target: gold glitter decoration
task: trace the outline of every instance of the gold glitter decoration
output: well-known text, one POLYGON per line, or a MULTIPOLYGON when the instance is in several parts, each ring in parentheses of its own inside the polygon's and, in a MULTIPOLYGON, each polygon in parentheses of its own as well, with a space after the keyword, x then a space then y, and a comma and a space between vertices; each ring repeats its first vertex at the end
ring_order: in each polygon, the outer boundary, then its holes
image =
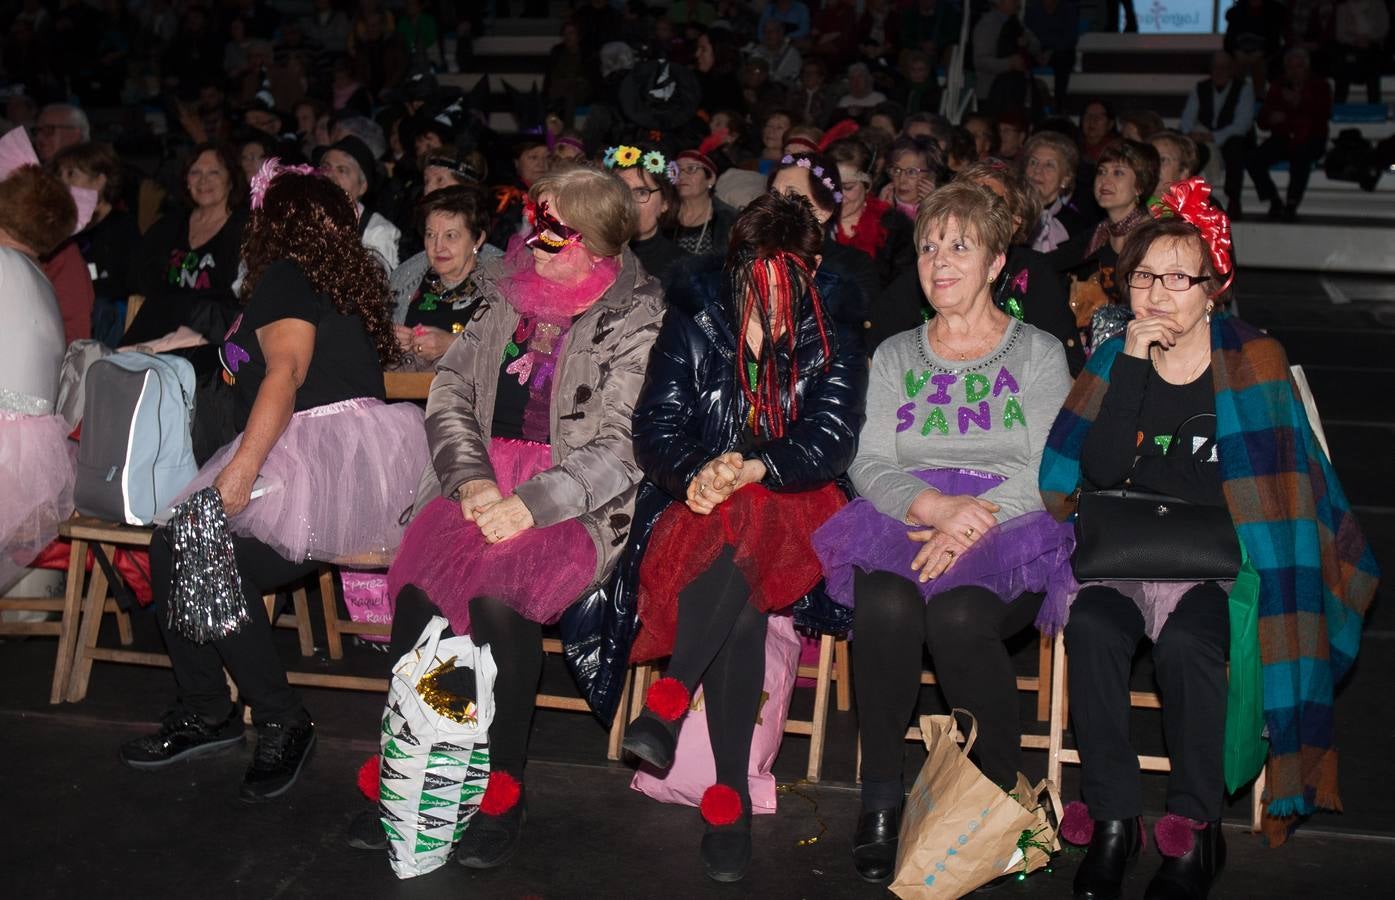
POLYGON ((439 715, 461 724, 477 724, 476 705, 474 701, 442 689, 437 682, 440 677, 454 671, 457 657, 452 656, 420 679, 416 689, 424 701, 439 715))

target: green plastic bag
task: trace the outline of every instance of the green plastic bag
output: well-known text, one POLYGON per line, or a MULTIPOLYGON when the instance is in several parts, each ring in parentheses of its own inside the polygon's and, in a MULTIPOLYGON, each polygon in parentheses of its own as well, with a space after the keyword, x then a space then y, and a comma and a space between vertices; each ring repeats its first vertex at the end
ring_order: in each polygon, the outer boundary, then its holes
POLYGON ((1234 794, 1256 777, 1267 759, 1268 741, 1264 734, 1265 726, 1262 681, 1262 667, 1258 631, 1260 579, 1242 543, 1242 563, 1229 597, 1230 638, 1229 677, 1225 730, 1224 772, 1227 791, 1234 794))

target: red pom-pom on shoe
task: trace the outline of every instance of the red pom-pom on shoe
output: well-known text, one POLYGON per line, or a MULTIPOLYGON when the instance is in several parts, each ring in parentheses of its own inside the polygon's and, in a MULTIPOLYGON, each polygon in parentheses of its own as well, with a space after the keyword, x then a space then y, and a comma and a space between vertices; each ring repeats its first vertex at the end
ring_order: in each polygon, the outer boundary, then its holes
POLYGON ((688 709, 690 701, 689 693, 681 682, 670 676, 658 680, 650 687, 646 699, 646 707, 665 722, 674 722, 683 716, 688 709))
POLYGON ((1156 823, 1154 833, 1158 850, 1165 857, 1178 858, 1190 852, 1195 843, 1195 832, 1203 830, 1209 826, 1205 823, 1175 814, 1169 813, 1156 823))
POLYGON ((724 826, 733 824, 739 820, 743 812, 740 796, 733 788, 722 784, 714 784, 705 791, 701 799, 699 808, 702 816, 707 823, 714 826, 724 826))
POLYGON ((358 771, 357 776, 357 787, 369 802, 378 803, 380 798, 379 786, 380 760, 380 755, 373 755, 365 761, 358 771))
POLYGON ((1071 844, 1079 846, 1088 845, 1093 838, 1094 822, 1089 813, 1087 805, 1080 801, 1071 801, 1064 809, 1058 832, 1061 838, 1071 844))
POLYGON ((491 816, 498 816, 507 812, 517 804, 521 795, 521 785, 514 777, 503 771, 493 771, 490 775, 478 811, 491 816))

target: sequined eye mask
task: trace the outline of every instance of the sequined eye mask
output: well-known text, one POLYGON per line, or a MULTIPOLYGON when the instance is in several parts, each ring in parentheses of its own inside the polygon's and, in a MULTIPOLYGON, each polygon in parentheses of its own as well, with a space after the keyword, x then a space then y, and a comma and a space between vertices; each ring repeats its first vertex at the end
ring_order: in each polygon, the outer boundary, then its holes
POLYGON ((553 254, 559 253, 567 247, 580 242, 581 232, 563 224, 550 212, 548 201, 543 201, 537 208, 533 229, 524 242, 529 247, 553 254))

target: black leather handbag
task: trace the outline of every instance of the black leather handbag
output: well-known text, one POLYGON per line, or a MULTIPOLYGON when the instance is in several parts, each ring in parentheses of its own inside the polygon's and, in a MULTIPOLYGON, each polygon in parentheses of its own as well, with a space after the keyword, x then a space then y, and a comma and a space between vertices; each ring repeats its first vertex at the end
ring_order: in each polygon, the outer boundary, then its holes
MULTIPOLYGON (((1071 562, 1077 581, 1136 581, 1181 582, 1234 579, 1241 565, 1240 545, 1226 507, 1197 504, 1166 495, 1126 488, 1083 492, 1079 494, 1075 526, 1076 546, 1071 562)), ((1176 430, 1166 452, 1171 452, 1183 427, 1194 419, 1215 414, 1203 413, 1185 420, 1176 430)))

